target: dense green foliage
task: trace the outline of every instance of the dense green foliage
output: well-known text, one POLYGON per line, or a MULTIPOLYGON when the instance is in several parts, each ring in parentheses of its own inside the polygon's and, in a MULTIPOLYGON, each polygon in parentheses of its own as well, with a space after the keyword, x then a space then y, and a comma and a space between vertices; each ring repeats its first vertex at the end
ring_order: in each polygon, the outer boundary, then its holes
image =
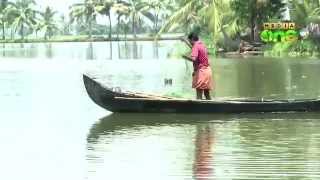
POLYGON ((234 11, 235 11, 235 15, 240 18, 238 19, 238 23, 242 28, 249 27, 250 27, 251 33, 251 39, 253 40, 257 40, 258 35, 258 31, 262 29, 260 28, 262 24, 262 23, 270 21, 272 19, 280 20, 281 18, 281 13, 284 9, 285 4, 281 2, 283 1, 277 0, 245 0, 247 1, 239 0, 234 0, 231 2, 231 6, 234 11))

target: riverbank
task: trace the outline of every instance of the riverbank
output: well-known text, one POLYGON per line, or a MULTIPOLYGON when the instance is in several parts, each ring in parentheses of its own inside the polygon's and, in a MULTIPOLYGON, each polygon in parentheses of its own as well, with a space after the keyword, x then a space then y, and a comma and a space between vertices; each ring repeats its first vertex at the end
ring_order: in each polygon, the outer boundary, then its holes
MULTIPOLYGON (((246 48, 242 53, 236 50, 230 51, 226 51, 222 48, 215 47, 215 46, 209 36, 203 36, 200 38, 204 41, 208 48, 208 53, 212 56, 217 56, 227 58, 259 57, 263 56, 270 57, 294 57, 315 58, 319 58, 320 55, 314 42, 307 40, 300 41, 294 44, 281 43, 277 43, 266 45, 260 45, 257 48, 256 45, 251 45, 246 48)), ((180 41, 182 37, 186 36, 180 32, 175 34, 165 34, 157 38, 151 35, 142 34, 135 37, 132 35, 128 35, 126 36, 122 35, 115 37, 110 38, 106 36, 94 36, 90 38, 86 35, 80 35, 76 36, 72 35, 66 36, 55 36, 50 39, 46 40, 43 38, 39 38, 27 37, 24 39, 14 39, 0 40, 0 43, 4 44, 8 43, 52 43, 75 42, 107 42, 114 41, 112 42, 123 41, 153 41, 157 40, 161 41, 165 40, 180 41)), ((183 54, 189 53, 190 49, 183 43, 177 43, 170 55, 172 57, 179 57, 183 54)))
POLYGON ((160 37, 151 36, 141 35, 135 36, 137 37, 130 36, 124 37, 126 36, 113 37, 111 38, 103 36, 94 36, 90 37, 86 35, 72 36, 55 36, 50 39, 38 38, 34 38, 16 39, 12 39, 0 40, 0 43, 38 43, 59 42, 98 42, 119 41, 144 41, 165 40, 180 40, 183 35, 184 34, 175 34, 171 35, 164 35, 160 37))

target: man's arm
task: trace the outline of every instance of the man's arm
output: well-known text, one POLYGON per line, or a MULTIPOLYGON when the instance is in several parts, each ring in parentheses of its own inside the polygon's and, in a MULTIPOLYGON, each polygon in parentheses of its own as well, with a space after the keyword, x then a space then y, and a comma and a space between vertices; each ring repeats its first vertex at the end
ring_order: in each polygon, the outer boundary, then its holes
POLYGON ((183 58, 192 62, 196 61, 196 60, 198 56, 198 50, 197 46, 193 46, 192 48, 191 46, 192 51, 190 56, 186 55, 181 56, 183 57, 183 58))
POLYGON ((189 61, 193 62, 195 60, 191 57, 186 55, 182 55, 183 58, 189 61))

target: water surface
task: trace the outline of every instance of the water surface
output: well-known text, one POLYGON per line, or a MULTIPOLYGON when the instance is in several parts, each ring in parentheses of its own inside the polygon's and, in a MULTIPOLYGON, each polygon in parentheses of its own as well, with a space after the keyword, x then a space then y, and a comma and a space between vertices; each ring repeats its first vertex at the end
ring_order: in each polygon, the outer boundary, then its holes
MULTIPOLYGON (((166 59, 171 43, 160 51, 158 58, 153 56, 152 46, 144 45, 140 54, 143 59, 133 57, 108 59, 109 54, 98 49, 103 47, 100 43, 92 44, 95 59, 83 50, 88 44, 75 43, 73 47, 58 44, 52 45, 52 55, 47 57, 42 49, 44 44, 24 44, 23 52, 14 45, 8 45, 2 50, 6 55, 0 59, 0 115, 1 119, 0 138, 3 145, 0 151, 1 179, 19 180, 23 179, 38 180, 47 179, 51 180, 88 179, 98 180, 103 179, 238 179, 319 179, 320 160, 319 147, 319 139, 320 113, 268 113, 232 114, 112 114, 96 105, 91 101, 86 93, 82 80, 82 73, 91 73, 100 77, 106 83, 126 89, 190 98, 195 97, 191 87, 191 65, 180 59, 166 59), (166 84, 165 79, 171 79, 173 84, 166 84), (39 49, 35 54, 33 49, 39 49)), ((318 98, 319 94, 318 76, 320 67, 320 60, 292 59, 265 59, 212 59, 212 65, 216 87, 214 97, 266 99, 301 99, 318 98)), ((119 49, 113 48, 115 54, 119 49)))
POLYGON ((92 127, 87 139, 87 159, 89 166, 88 179, 101 179, 105 177, 115 177, 119 179, 227 179, 316 179, 320 178, 318 171, 320 167, 320 159, 319 146, 320 134, 318 130, 320 125, 319 121, 320 113, 279 113, 275 114, 269 113, 259 114, 226 114, 212 115, 206 114, 194 115, 134 114, 113 114, 102 119, 92 127))

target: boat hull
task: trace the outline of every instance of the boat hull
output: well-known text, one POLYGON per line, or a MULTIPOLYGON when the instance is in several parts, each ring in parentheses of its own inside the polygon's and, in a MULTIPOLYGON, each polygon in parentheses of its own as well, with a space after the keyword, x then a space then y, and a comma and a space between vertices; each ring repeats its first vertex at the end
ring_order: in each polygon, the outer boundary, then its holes
POLYGON ((316 99, 288 101, 236 101, 227 100, 223 101, 219 100, 212 100, 208 101, 204 100, 199 100, 177 99, 172 98, 168 99, 162 98, 153 98, 120 92, 112 88, 106 86, 98 82, 93 78, 83 74, 84 83, 88 94, 95 103, 107 110, 113 112, 126 112, 149 113, 221 113, 231 113, 254 112, 277 112, 300 111, 319 111, 320 107, 320 100, 316 99))

